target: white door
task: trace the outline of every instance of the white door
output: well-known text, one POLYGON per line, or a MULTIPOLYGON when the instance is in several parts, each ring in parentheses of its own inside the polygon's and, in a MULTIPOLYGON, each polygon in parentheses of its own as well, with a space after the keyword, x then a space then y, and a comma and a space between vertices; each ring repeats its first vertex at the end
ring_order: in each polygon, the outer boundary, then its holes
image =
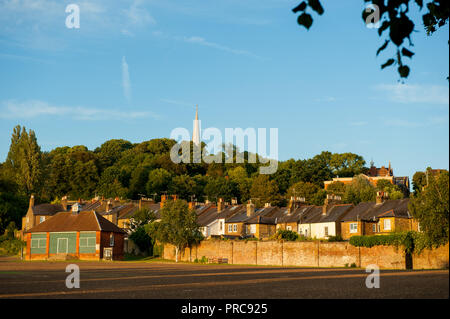
POLYGON ((58 238, 57 245, 57 253, 68 253, 68 239, 66 238, 58 238))

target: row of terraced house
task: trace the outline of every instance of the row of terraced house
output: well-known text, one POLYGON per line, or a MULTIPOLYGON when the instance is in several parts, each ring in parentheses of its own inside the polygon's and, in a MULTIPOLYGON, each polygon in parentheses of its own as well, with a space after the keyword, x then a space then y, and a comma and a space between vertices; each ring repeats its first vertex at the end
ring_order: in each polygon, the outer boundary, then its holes
MULTIPOLYGON (((323 206, 307 205, 302 198, 291 198, 288 207, 274 207, 269 204, 257 209, 252 202, 246 204, 226 203, 220 198, 217 203, 189 203, 189 208, 195 210, 198 224, 205 238, 217 237, 270 239, 279 229, 290 230, 309 238, 325 239, 334 236, 340 236, 345 240, 354 235, 386 234, 394 231, 419 230, 419 223, 412 218, 408 211, 408 199, 389 200, 384 192, 378 192, 376 202, 364 202, 357 205, 341 203, 340 196, 328 195, 323 206)), ((147 208, 155 213, 157 220, 168 196, 163 195, 159 204, 145 198, 138 201, 122 201, 118 199, 102 199, 96 198, 90 201, 69 201, 64 197, 59 204, 46 204, 34 205, 34 198, 31 197, 28 211, 22 222, 22 236, 28 242, 26 254, 28 259, 49 259, 65 254, 82 259, 102 259, 107 258, 122 259, 124 252, 138 251, 137 247, 128 238, 130 231, 129 227, 133 215, 139 208, 147 208)))

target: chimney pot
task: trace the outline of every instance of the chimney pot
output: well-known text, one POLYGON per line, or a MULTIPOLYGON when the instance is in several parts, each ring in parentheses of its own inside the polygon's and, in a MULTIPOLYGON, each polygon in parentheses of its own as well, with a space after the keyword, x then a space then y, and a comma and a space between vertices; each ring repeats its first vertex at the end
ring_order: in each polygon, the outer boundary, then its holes
POLYGON ((247 205, 247 215, 248 217, 252 217, 253 216, 255 212, 255 208, 254 204, 250 201, 247 205))

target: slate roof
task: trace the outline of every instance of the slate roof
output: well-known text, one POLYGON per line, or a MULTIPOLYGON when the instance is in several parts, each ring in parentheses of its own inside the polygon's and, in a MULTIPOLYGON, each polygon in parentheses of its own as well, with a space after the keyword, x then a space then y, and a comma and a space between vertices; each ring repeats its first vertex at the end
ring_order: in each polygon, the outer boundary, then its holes
POLYGON ((73 214, 72 212, 59 212, 51 218, 30 229, 24 232, 54 232, 77 231, 104 231, 120 233, 124 233, 124 231, 94 211, 83 211, 77 214, 73 214))
POLYGON ((376 202, 367 202, 361 203, 354 207, 341 221, 355 221, 359 220, 368 221, 372 220, 374 221, 381 217, 390 217, 409 218, 411 217, 408 212, 408 208, 409 198, 403 198, 405 199, 392 200, 388 200, 382 203, 377 205, 376 202))
POLYGON ((32 207, 33 214, 36 215, 49 215, 51 216, 59 212, 65 211, 62 205, 58 204, 53 204, 43 203, 45 204, 40 204, 32 207))

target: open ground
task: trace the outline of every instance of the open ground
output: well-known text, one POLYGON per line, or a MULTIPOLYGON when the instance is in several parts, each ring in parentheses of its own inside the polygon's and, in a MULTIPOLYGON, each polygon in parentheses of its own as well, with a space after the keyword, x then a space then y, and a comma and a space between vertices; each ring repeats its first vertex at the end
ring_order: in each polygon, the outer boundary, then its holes
POLYGON ((95 262, 75 261, 71 262, 23 261, 7 258, 0 258, 0 299, 7 298, 152 298, 160 299, 169 298, 193 299, 200 298, 248 298, 253 299, 290 298, 370 298, 449 298, 449 270, 402 271, 395 270, 381 270, 380 288, 367 288, 365 283, 368 275, 364 269, 346 268, 325 269, 321 268, 292 268, 228 265, 207 265, 153 261, 149 262, 95 262), (68 289, 64 283, 69 274, 65 272, 66 266, 72 262, 80 266, 80 288, 68 289))

